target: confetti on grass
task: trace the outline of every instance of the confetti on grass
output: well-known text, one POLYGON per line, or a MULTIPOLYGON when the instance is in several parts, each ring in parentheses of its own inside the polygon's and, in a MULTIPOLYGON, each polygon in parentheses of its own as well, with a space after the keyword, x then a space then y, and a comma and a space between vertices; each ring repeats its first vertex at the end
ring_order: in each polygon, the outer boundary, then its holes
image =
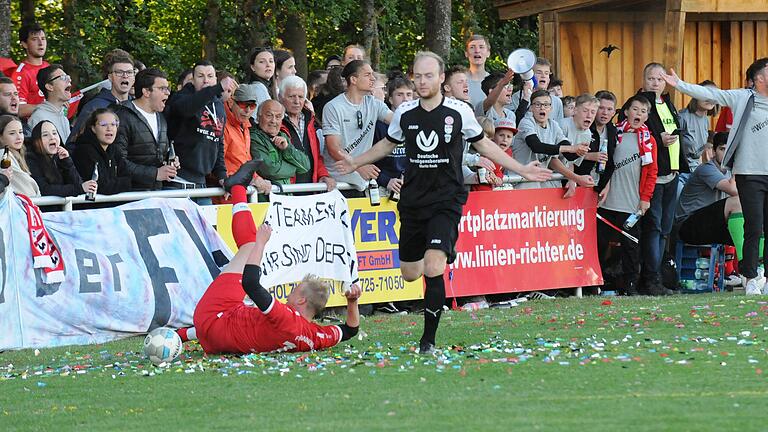
POLYGON ((156 368, 140 353, 141 343, 137 340, 136 351, 114 352, 96 347, 77 347, 91 352, 66 351, 55 357, 48 357, 45 350, 35 350, 29 365, 0 364, 0 380, 33 380, 33 387, 44 391, 47 379, 54 377, 104 376, 115 380, 137 377, 151 378, 165 374, 206 374, 224 377, 271 375, 295 379, 310 379, 314 376, 360 373, 374 375, 386 372, 419 374, 426 369, 441 373, 471 376, 473 368, 480 366, 524 367, 534 361, 552 367, 599 367, 610 364, 620 364, 624 367, 644 367, 648 365, 667 365, 671 367, 694 367, 705 362, 729 368, 733 364, 748 364, 760 377, 766 352, 764 320, 768 314, 766 302, 750 300, 734 301, 727 309, 718 304, 695 304, 674 309, 677 313, 666 313, 667 306, 642 306, 618 299, 608 304, 599 300, 580 308, 540 307, 533 302, 525 308, 500 311, 481 311, 471 316, 465 312, 452 312, 445 315, 444 326, 472 327, 472 338, 450 346, 439 346, 435 355, 419 356, 412 335, 403 335, 403 331, 416 328, 415 335, 420 332, 419 318, 412 315, 371 320, 367 333, 361 332, 361 337, 325 351, 302 353, 227 355, 205 355, 198 343, 186 342, 184 353, 174 362, 156 368), (389 326, 401 344, 393 344, 378 340, 377 326, 389 326), (526 319, 526 332, 509 330, 526 319), (660 328, 666 329, 660 337, 655 330, 660 328))

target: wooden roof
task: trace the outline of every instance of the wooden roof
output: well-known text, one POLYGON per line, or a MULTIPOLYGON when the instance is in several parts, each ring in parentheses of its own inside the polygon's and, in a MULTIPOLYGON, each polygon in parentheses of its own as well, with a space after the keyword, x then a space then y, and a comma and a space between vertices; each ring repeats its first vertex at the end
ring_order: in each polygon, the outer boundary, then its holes
MULTIPOLYGON (((499 10, 499 14, 502 19, 513 19, 551 11, 561 12, 578 9, 592 9, 605 8, 615 10, 622 9, 636 11, 639 3, 649 3, 644 1, 620 0, 496 0, 495 4, 499 10)), ((693 13, 741 13, 768 12, 768 0, 662 0, 657 3, 663 4, 665 9, 693 13)), ((660 13, 665 13, 663 8, 660 13)))

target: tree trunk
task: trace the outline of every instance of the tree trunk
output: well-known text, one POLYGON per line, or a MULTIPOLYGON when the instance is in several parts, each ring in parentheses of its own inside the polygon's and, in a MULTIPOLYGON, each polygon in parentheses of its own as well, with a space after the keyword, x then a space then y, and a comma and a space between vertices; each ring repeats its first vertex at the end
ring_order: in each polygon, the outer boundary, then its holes
POLYGON ((20 0, 20 6, 21 12, 22 24, 27 24, 36 22, 36 13, 35 15, 36 7, 36 0, 20 0))
POLYGON ((464 7, 462 21, 461 36, 461 40, 464 44, 474 32, 475 34, 475 29, 477 26, 477 21, 475 12, 474 7, 474 0, 464 0, 464 7))
POLYGON ((305 17, 293 11, 283 16, 284 27, 281 36, 284 46, 292 51, 296 64, 295 64, 297 75, 306 80, 308 73, 307 39, 306 28, 306 22, 305 17))
POLYGON ((373 69, 378 71, 380 64, 380 50, 377 20, 378 15, 375 6, 375 0, 362 0, 361 4, 363 20, 362 23, 363 45, 366 51, 366 55, 370 61, 373 69))
POLYGON ((262 6, 263 1, 257 0, 244 0, 243 5, 244 17, 247 23, 250 23, 245 45, 247 47, 247 52, 256 47, 262 47, 270 45, 268 30, 268 20, 266 6, 262 6))
POLYGON ((11 0, 0 0, 0 56, 5 57, 10 57, 11 39, 11 0))
MULTIPOLYGON (((63 14, 63 33, 68 40, 76 40, 79 36, 79 32, 76 26, 75 12, 77 7, 77 0, 63 0, 62 4, 63 14)), ((67 74, 71 77, 73 85, 80 85, 80 71, 78 63, 78 50, 66 50, 62 59, 62 65, 67 74)))
POLYGON ((451 32, 451 0, 425 0, 426 16, 425 22, 425 45, 427 49, 441 56, 444 60, 448 60, 450 52, 451 32))
POLYGON ((203 58, 215 64, 217 57, 217 43, 219 28, 219 23, 221 15, 221 5, 219 0, 207 0, 207 15, 204 22, 203 37, 203 58))

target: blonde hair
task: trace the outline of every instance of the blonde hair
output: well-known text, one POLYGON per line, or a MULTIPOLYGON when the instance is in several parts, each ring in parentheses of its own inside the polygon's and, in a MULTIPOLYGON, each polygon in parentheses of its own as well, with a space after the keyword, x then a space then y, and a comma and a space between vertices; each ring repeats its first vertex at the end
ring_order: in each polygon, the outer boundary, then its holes
POLYGON ((494 122, 489 118, 485 116, 478 116, 476 118, 482 129, 486 137, 492 139, 495 134, 495 129, 494 122))
POLYGON ((298 288, 301 290, 301 295, 305 297, 310 308, 314 311, 314 315, 320 314, 325 308, 330 295, 330 286, 329 282, 322 280, 318 276, 311 274, 307 274, 302 280, 298 288))

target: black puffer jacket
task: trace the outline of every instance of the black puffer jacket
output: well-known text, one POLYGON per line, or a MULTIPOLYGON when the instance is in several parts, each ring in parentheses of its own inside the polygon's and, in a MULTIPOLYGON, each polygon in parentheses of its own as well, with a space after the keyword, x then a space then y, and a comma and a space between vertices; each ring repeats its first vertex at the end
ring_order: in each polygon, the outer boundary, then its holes
POLYGON ((126 165, 126 170, 131 177, 133 190, 157 190, 162 189, 162 182, 156 180, 158 166, 162 166, 169 146, 167 134, 167 123, 162 113, 158 113, 158 120, 159 140, 156 140, 149 125, 143 115, 138 112, 133 102, 129 101, 122 104, 111 106, 118 116, 120 123, 117 136, 113 144, 120 152, 125 159, 126 165))
POLYGON ((74 165, 71 157, 59 160, 58 155, 43 155, 31 150, 26 152, 26 160, 30 170, 31 175, 38 185, 42 196, 59 196, 63 197, 72 196, 76 196, 84 193, 82 186, 83 181, 77 171, 74 165))
POLYGON ((107 147, 106 152, 93 135, 87 131, 82 138, 78 140, 76 148, 72 156, 75 166, 83 179, 91 179, 95 164, 98 163, 99 176, 98 181, 98 193, 107 195, 131 191, 131 181, 125 160, 120 152, 114 144, 107 147))

